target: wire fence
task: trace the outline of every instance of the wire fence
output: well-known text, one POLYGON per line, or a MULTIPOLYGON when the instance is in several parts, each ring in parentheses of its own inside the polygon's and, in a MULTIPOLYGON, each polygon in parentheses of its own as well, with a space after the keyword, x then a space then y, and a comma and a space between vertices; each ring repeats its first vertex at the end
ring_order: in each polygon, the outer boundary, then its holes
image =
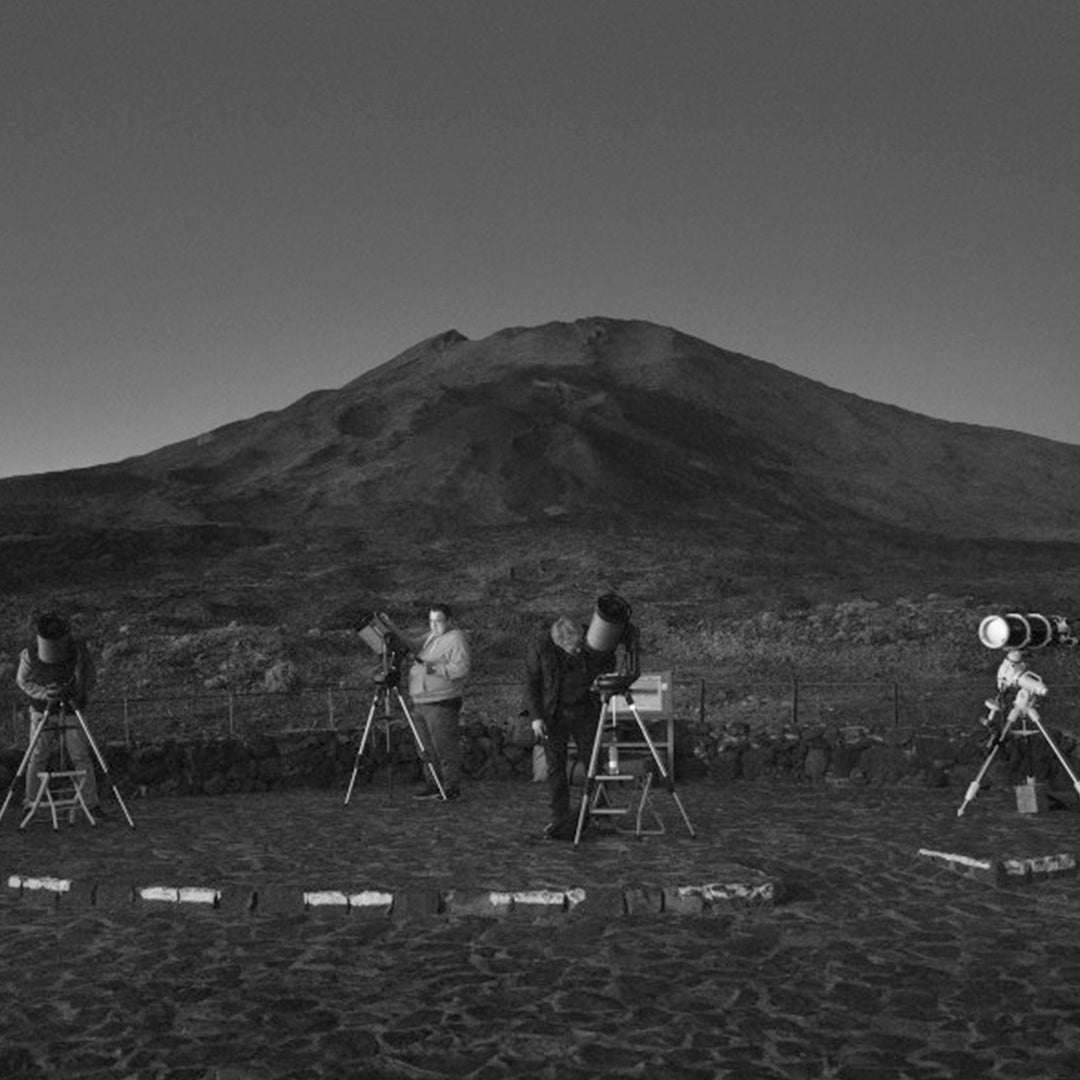
MULTIPOLYGON (((804 730, 859 728, 878 733, 900 728, 921 732, 954 730, 977 723, 995 686, 985 679, 941 681, 810 682, 795 678, 782 682, 736 684, 701 678, 674 678, 672 708, 678 726, 694 722, 755 732, 782 728, 804 730)), ((372 712, 381 717, 388 707, 393 715, 402 715, 396 691, 385 693, 368 686, 335 686, 280 693, 260 692, 166 693, 96 698, 85 713, 98 742, 134 745, 228 737, 242 739, 290 731, 358 730, 372 712)), ((520 725, 524 703, 520 681, 478 680, 470 683, 461 720, 510 729, 520 725)), ((1071 729, 1080 725, 1080 684, 1055 684, 1039 709, 1050 728, 1071 729)), ((9 746, 25 746, 29 726, 24 701, 9 697, 1 742, 9 746)))

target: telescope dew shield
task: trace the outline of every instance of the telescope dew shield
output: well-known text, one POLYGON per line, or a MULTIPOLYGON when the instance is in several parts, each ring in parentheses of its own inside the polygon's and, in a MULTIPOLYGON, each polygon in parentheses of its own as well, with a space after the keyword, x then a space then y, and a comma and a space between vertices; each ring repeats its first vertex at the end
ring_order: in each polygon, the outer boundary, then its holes
POLYGON ((1035 613, 1029 613, 1026 618, 1030 633, 1028 642, 1026 647, 1030 649, 1040 649, 1055 642, 1056 638, 1055 628, 1050 619, 1043 615, 1035 613))
POLYGON ((984 617, 979 626, 978 635, 981 643, 988 648, 1025 648, 1031 637, 1031 628, 1025 616, 1015 613, 1005 615, 996 615, 984 617))
POLYGON ((357 631, 359 636, 373 653, 380 655, 384 652, 386 640, 394 631, 386 615, 375 613, 368 622, 357 631))
POLYGON ((68 640, 66 637, 61 639, 51 639, 37 636, 37 655, 42 662, 48 664, 55 664, 64 662, 69 656, 68 640))
POLYGON ((595 652, 613 652, 623 636, 632 614, 629 604, 616 594, 605 594, 598 598, 594 612, 586 632, 586 645, 595 652))
POLYGON ((43 663, 54 664, 63 662, 69 658, 69 628, 65 619, 60 615, 50 612, 41 616, 36 622, 36 649, 38 657, 43 663))

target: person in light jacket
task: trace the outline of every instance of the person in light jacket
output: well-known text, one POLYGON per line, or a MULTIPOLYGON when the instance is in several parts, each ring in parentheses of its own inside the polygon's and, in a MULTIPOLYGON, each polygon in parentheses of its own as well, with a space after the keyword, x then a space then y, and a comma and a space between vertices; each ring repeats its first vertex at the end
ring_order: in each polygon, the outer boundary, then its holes
MULTIPOLYGON (((429 758, 437 772, 447 799, 457 798, 460 794, 462 771, 462 755, 458 726, 463 700, 463 688, 471 663, 468 641, 464 631, 454 626, 451 608, 445 603, 431 604, 429 615, 429 631, 419 648, 409 672, 409 693, 414 706, 414 721, 429 758)), ((415 798, 441 798, 438 788, 429 778, 426 786, 415 794, 415 798)))

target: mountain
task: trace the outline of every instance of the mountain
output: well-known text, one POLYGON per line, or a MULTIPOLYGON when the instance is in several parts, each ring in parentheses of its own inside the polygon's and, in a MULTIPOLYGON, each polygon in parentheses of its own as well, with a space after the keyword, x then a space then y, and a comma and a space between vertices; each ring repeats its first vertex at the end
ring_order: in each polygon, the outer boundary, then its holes
POLYGON ((427 535, 483 526, 541 526, 553 520, 624 521, 642 529, 663 522, 752 535, 794 527, 833 531, 872 527, 943 537, 1076 542, 1080 539, 1080 447, 1002 430, 940 421, 855 396, 659 325, 591 318, 502 331, 475 342, 452 330, 427 340, 336 390, 314 392, 282 410, 262 414, 118 464, 0 481, 3 535, 36 535, 63 530, 165 531, 179 544, 317 530, 403 528, 427 535))
POLYGON ((391 612, 418 631, 434 598, 462 607, 484 672, 517 672, 526 638, 556 612, 586 614, 595 597, 612 588, 632 600, 648 652, 681 670, 786 678, 792 667, 846 679, 876 671, 966 671, 986 661, 973 633, 980 609, 1072 611, 1080 583, 1080 448, 1007 431, 939 421, 852 395, 669 329, 643 322, 591 318, 502 331, 475 342, 452 330, 427 340, 338 389, 313 392, 291 405, 113 465, 0 480, 0 676, 12 670, 32 608, 62 605, 101 647, 103 686, 115 693, 181 685, 255 690, 277 662, 292 664, 306 686, 356 680, 357 651, 348 634, 375 610, 391 612), (882 625, 853 629, 841 618, 855 597, 882 625), (223 656, 221 634, 237 639, 223 656))

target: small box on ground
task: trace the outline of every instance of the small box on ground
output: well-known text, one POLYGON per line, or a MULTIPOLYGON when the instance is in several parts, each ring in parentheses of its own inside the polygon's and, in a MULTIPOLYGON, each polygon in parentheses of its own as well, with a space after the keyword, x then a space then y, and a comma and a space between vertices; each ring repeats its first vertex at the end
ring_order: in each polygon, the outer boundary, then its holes
POLYGON ((1045 784, 1030 780, 1014 787, 1018 813, 1025 814, 1045 813, 1049 808, 1049 802, 1045 784))

